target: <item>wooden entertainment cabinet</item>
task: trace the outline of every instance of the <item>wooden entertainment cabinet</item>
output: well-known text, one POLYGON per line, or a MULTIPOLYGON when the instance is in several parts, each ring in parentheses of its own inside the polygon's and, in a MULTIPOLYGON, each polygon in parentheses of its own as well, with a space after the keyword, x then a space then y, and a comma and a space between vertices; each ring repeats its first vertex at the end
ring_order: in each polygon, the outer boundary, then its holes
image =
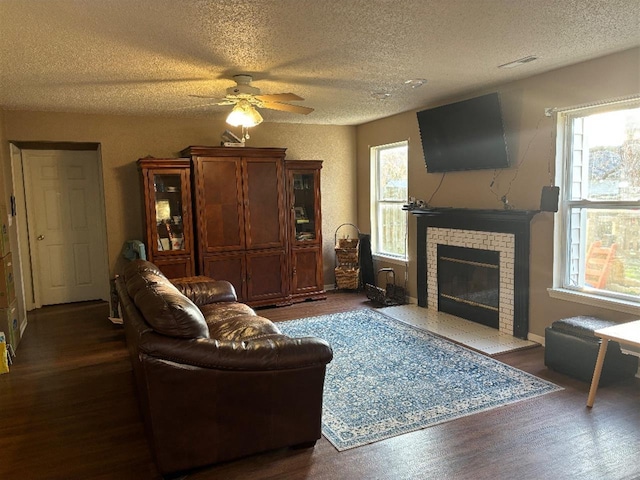
POLYGON ((190 175, 190 163, 188 159, 167 159, 146 158, 137 160, 141 175, 145 217, 145 239, 147 258, 158 266, 168 278, 175 278, 195 275, 193 241, 190 175))
MULTIPOLYGON (((285 160, 285 148, 262 148, 190 146, 180 152, 190 181, 190 190, 183 186, 182 191, 191 195, 184 203, 192 206, 192 236, 187 240, 185 229, 184 246, 193 241, 195 257, 194 273, 229 281, 234 285, 239 300, 252 306, 285 305, 304 300, 325 298, 323 275, 320 197, 320 179, 321 161, 285 160)), ((148 247, 158 241, 154 236, 158 222, 157 205, 157 191, 148 180, 144 187, 148 247)), ((171 278, 183 275, 169 265, 160 251, 150 250, 150 258, 171 278)), ((152 178, 147 160, 141 159, 139 163, 143 178, 152 178)), ((175 164, 175 160, 157 160, 153 168, 159 168, 157 163, 175 164)))

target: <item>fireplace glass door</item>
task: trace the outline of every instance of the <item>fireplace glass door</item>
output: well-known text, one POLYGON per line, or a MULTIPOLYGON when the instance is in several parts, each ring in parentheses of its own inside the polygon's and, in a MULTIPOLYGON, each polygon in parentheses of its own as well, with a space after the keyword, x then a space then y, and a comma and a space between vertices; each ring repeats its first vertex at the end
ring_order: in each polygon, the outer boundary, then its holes
POLYGON ((495 328, 499 328, 499 301, 500 291, 499 252, 445 245, 438 245, 438 310, 495 328))

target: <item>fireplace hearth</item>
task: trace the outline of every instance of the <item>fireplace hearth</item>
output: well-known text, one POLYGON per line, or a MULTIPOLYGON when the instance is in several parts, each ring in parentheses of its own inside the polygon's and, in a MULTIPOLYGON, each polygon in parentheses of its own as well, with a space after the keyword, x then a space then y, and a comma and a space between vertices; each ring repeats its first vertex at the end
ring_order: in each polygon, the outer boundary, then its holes
MULTIPOLYGON (((526 340, 528 332, 529 286, 530 221, 538 211, 509 210, 484 210, 449 208, 436 208, 432 209, 412 209, 411 213, 417 217, 417 273, 418 305, 440 311, 443 302, 438 282, 439 274, 438 250, 443 245, 488 251, 498 255, 499 286, 498 291, 498 329, 503 332, 526 340)), ((481 315, 476 312, 472 320, 477 321, 481 315)), ((463 295, 463 299, 474 302, 474 300, 463 295)), ((457 316, 466 317, 458 313, 452 313, 457 316)), ((491 308, 479 307, 486 311, 491 308)), ((493 327, 496 320, 491 320, 493 327)))

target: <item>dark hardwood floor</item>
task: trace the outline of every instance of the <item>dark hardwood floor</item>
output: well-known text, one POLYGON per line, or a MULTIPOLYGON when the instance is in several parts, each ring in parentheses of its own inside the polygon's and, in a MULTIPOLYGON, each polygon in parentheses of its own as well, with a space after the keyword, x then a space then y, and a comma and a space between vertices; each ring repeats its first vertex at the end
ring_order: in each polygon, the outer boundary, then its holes
MULTIPOLYGON (((312 450, 282 449, 191 472, 188 479, 386 479, 640 479, 640 379, 636 378, 600 389, 593 410, 585 407, 589 385, 545 369, 542 347, 501 355, 497 359, 563 386, 564 390, 339 453, 323 437, 312 450)), ((10 373, 0 376, 0 479, 155 479, 159 477, 151 459, 137 407, 131 370, 122 328, 109 323, 106 303, 86 303, 42 308, 29 314, 29 325, 10 373)), ((260 310, 260 315, 279 321, 348 310, 369 305, 365 296, 352 293, 330 293, 326 301, 309 302, 282 308, 260 310)))

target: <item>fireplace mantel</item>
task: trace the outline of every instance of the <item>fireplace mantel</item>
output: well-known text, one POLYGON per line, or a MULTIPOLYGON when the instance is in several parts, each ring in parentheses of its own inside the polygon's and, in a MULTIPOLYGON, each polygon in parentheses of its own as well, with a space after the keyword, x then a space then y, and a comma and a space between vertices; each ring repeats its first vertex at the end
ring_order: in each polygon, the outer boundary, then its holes
POLYGON ((513 210, 454 208, 437 208, 417 209, 408 209, 411 213, 420 219, 424 218, 428 226, 437 226, 445 228, 466 228, 472 230, 480 230, 484 228, 488 221, 495 230, 488 230, 502 232, 513 233, 524 225, 528 229, 531 219, 540 211, 536 210, 513 210))
POLYGON ((439 208, 415 209, 407 208, 417 219, 417 281, 418 305, 427 308, 427 228, 432 227, 505 233, 513 234, 515 239, 514 291, 514 319, 513 332, 514 336, 527 339, 528 327, 529 291, 530 220, 540 211, 526 210, 492 210, 457 208, 439 208))

